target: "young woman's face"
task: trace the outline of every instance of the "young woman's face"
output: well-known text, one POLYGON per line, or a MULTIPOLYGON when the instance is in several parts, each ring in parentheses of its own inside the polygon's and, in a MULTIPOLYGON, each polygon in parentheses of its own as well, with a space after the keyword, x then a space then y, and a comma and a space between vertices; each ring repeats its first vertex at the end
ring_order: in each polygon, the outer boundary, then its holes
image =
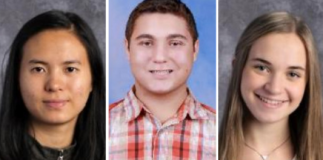
POLYGON ((295 110, 296 110, 302 100, 306 84, 306 52, 303 44, 300 38, 295 33, 273 33, 262 37, 255 42, 250 51, 249 56, 243 71, 241 86, 241 93, 247 107, 255 119, 263 123, 271 123, 283 120, 288 120, 288 116, 295 110))
POLYGON ((86 50, 77 37, 70 31, 61 29, 63 30, 47 30, 39 33, 28 40, 24 46, 19 76, 20 88, 22 97, 25 104, 32 117, 32 121, 47 124, 54 124, 75 123, 79 114, 85 106, 92 88, 91 72, 86 50))

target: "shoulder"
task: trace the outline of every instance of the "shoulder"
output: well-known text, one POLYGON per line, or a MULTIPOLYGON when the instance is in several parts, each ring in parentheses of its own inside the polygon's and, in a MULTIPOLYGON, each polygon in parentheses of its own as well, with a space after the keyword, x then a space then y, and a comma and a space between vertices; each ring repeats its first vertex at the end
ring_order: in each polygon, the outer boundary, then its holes
POLYGON ((123 98, 122 100, 120 100, 109 105, 109 111, 116 110, 114 109, 118 108, 118 106, 122 105, 122 104, 124 100, 123 98))
POLYGON ((202 103, 193 97, 192 100, 194 101, 188 102, 190 103, 186 106, 189 106, 189 113, 191 117, 199 119, 204 121, 208 123, 214 124, 216 120, 216 110, 211 107, 207 105, 202 103))
POLYGON ((120 100, 109 105, 109 116, 110 122, 111 122, 121 117, 125 117, 126 113, 125 112, 124 102, 123 104, 124 100, 123 98, 122 100, 120 100))
POLYGON ((206 113, 208 118, 215 121, 216 119, 216 110, 209 106, 205 104, 201 103, 200 104, 200 105, 203 111, 204 110, 206 113))
POLYGON ((189 88, 188 90, 188 97, 186 102, 187 106, 189 106, 190 110, 189 108, 190 111, 189 111, 191 115, 196 115, 193 117, 199 117, 205 119, 209 119, 213 121, 217 120, 216 119, 216 110, 213 108, 201 102, 193 95, 191 90, 189 88))
POLYGON ((208 112, 210 112, 210 114, 214 114, 215 115, 216 114, 216 110, 209 106, 205 104, 201 103, 200 103, 202 108, 206 110, 208 112))
POLYGON ((120 100, 109 105, 109 112, 111 116, 111 113, 114 113, 122 111, 124 107, 123 103, 124 101, 124 99, 120 100))

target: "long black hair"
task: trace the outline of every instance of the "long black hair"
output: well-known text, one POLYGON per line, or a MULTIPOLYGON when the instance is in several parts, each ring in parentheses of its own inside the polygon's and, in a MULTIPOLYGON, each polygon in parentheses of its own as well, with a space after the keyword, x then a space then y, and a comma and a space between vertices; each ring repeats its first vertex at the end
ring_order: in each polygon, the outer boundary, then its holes
POLYGON ((0 159, 5 160, 13 160, 30 159, 30 147, 28 142, 28 138, 29 119, 30 115, 26 108, 22 98, 19 86, 19 71, 23 54, 22 49, 26 42, 33 36, 45 30, 56 29, 64 29, 71 30, 78 38, 82 43, 86 49, 91 69, 92 81, 92 90, 85 107, 78 117, 77 123, 75 127, 74 140, 77 144, 72 157, 76 160, 101 160, 105 159, 105 83, 104 66, 102 60, 102 56, 96 39, 91 29, 86 22, 74 13, 53 10, 41 14, 33 18, 24 25, 15 38, 11 46, 7 65, 5 73, 1 104, 0 109, 0 159))

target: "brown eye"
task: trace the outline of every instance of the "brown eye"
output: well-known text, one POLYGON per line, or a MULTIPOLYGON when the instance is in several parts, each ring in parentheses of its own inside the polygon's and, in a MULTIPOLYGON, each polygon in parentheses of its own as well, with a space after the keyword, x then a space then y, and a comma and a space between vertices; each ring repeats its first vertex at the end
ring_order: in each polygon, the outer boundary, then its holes
POLYGON ((268 67, 261 65, 257 65, 254 67, 260 71, 269 71, 268 67))
POLYGON ((153 45, 154 44, 150 41, 143 41, 139 43, 139 45, 148 47, 153 45))
POLYGON ((300 78, 300 75, 294 72, 290 72, 289 75, 290 77, 295 78, 300 78))
POLYGON ((149 42, 145 42, 144 45, 146 46, 150 46, 153 45, 149 42))
POLYGON ((184 44, 180 41, 172 41, 171 43, 170 41, 170 46, 173 46, 174 47, 183 45, 184 44))
POLYGON ((41 67, 34 67, 33 69, 32 67, 32 72, 41 73, 41 72, 45 72, 45 69, 41 67))
POLYGON ((74 67, 68 67, 67 66, 66 71, 70 73, 78 71, 78 69, 74 67))

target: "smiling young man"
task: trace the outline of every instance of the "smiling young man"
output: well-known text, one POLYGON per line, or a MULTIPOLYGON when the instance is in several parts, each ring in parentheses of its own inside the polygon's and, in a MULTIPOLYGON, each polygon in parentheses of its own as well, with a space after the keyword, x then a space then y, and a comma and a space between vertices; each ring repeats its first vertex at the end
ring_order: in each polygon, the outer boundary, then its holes
POLYGON ((193 96, 187 85, 187 80, 190 74, 193 64, 197 57, 199 46, 198 35, 194 18, 190 10, 179 0, 143 0, 132 12, 129 18, 126 28, 125 48, 135 80, 135 84, 123 100, 110 105, 109 153, 110 159, 215 159, 215 140, 216 134, 215 127, 215 111, 211 108, 197 101, 193 96))

